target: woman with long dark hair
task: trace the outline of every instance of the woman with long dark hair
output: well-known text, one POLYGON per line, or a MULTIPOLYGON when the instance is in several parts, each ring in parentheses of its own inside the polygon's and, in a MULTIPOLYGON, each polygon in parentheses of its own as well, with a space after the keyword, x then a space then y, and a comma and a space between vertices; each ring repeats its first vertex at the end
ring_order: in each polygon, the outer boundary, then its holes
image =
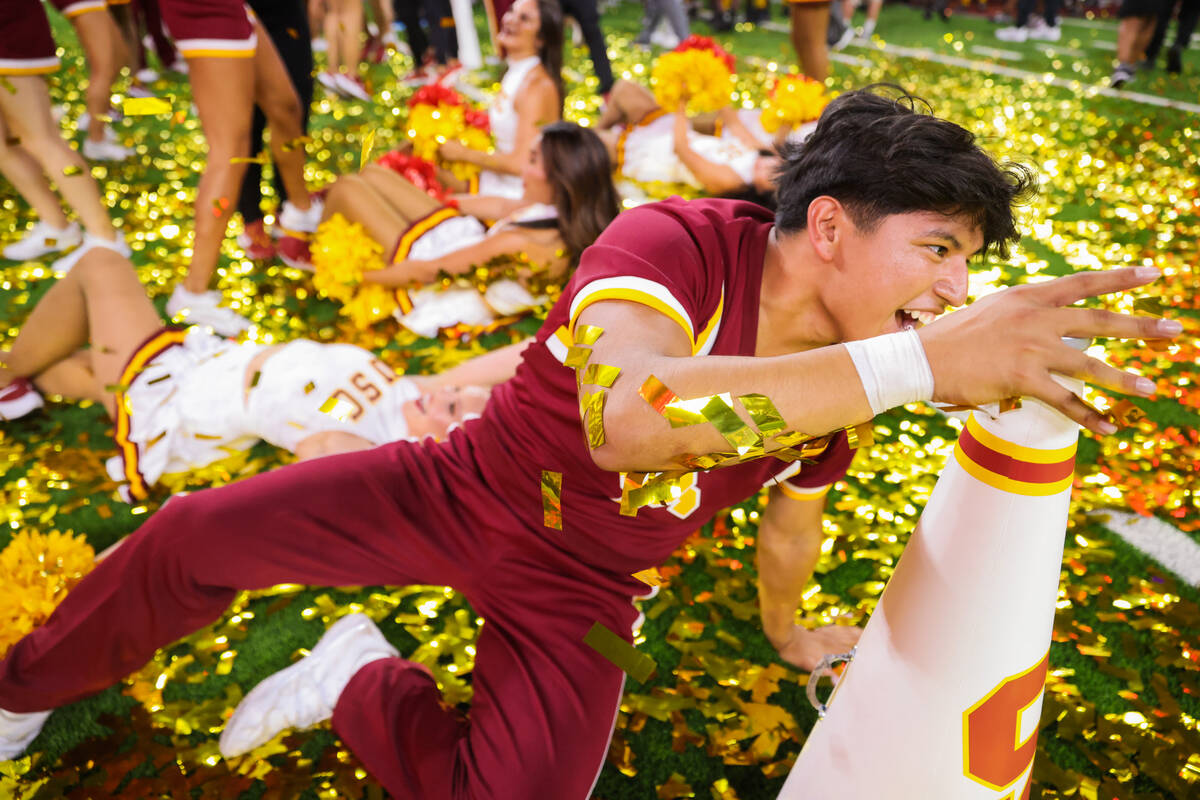
POLYGON ((561 74, 563 61, 562 12, 557 0, 518 0, 504 15, 496 41, 507 64, 507 70, 501 81, 501 89, 488 110, 490 125, 495 141, 494 153, 476 151, 452 140, 440 145, 439 154, 445 160, 474 164, 482 169, 477 194, 517 198, 522 194, 521 175, 529 148, 537 136, 539 127, 561 118, 565 93, 561 74))
POLYGON ((444 205, 391 170, 372 164, 359 174, 338 179, 327 197, 326 215, 338 214, 363 226, 369 236, 392 251, 387 268, 366 273, 364 280, 397 289, 403 325, 425 336, 457 323, 485 324, 494 314, 513 314, 538 304, 531 281, 534 269, 522 269, 515 279, 494 280, 483 295, 473 286, 443 288, 436 284, 440 275, 461 276, 494 259, 512 255, 530 263, 545 280, 560 284, 585 247, 589 246, 619 211, 619 198, 611 179, 611 163, 604 145, 593 131, 570 122, 557 122, 545 127, 526 153, 522 175, 523 190, 519 199, 466 195, 455 196, 456 207, 444 205), (499 220, 486 231, 480 219, 499 220))

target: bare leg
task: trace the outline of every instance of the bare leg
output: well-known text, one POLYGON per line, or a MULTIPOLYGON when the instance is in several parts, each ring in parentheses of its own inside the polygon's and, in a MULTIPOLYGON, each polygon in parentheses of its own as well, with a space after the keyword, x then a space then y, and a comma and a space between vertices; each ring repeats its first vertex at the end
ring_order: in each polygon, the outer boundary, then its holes
POLYGON ((304 134, 299 96, 269 35, 261 23, 256 23, 257 47, 254 59, 254 80, 255 102, 267 118, 273 160, 285 190, 288 201, 299 210, 307 210, 311 204, 303 172, 306 159, 306 149, 296 143, 304 134))
POLYGON ((638 122, 648 114, 659 108, 658 104, 651 92, 639 84, 621 78, 615 82, 596 127, 601 130, 610 129, 619 124, 632 124, 638 122))
POLYGON ((360 173, 360 177, 373 189, 386 200, 391 207, 410 224, 438 210, 443 205, 399 174, 387 168, 371 163, 360 173))
POLYGON ((113 5, 108 5, 108 10, 116 24, 123 43, 123 50, 125 54, 122 60, 123 64, 130 65, 132 69, 137 70, 132 66, 135 58, 141 49, 141 45, 136 22, 130 3, 121 3, 113 5))
POLYGON ((803 73, 815 80, 823 82, 828 76, 828 47, 826 41, 829 13, 828 4, 823 2, 791 2, 791 38, 803 73))
POLYGON ((327 196, 324 214, 327 219, 337 212, 350 221, 360 223, 371 238, 383 246, 388 248, 407 227, 410 222, 392 208, 390 204, 360 176, 351 175, 340 178, 334 185, 327 196))
POLYGON ((9 180, 17 191, 30 205, 37 214, 39 219, 58 229, 66 228, 68 221, 41 168, 29 153, 19 144, 9 144, 10 133, 0 114, 0 173, 9 180))
POLYGON ((127 48, 121 37, 121 32, 113 18, 104 8, 97 12, 84 13, 72 18, 80 43, 84 50, 89 69, 88 84, 86 92, 86 106, 91 118, 87 138, 92 141, 102 141, 106 124, 104 120, 109 114, 111 90, 122 66, 128 62, 127 48))
POLYGON ((351 74, 356 74, 359 49, 359 40, 363 27, 363 12, 361 0, 331 0, 327 8, 324 27, 326 39, 328 43, 327 62, 330 71, 339 71, 351 74))
POLYGON ((200 179, 196 195, 193 255, 183 287, 194 294, 206 291, 216 267, 227 224, 235 209, 237 197, 246 166, 231 160, 249 156, 251 126, 255 84, 255 59, 215 57, 187 58, 193 94, 209 150, 206 168, 200 179))
POLYGON ((1140 17, 1127 17, 1120 20, 1118 30, 1117 53, 1118 59, 1122 64, 1131 65, 1136 63, 1143 58, 1146 46, 1153 33, 1154 20, 1140 17))
MULTIPOLYGON (((0 371, 0 383, 6 384, 16 377, 32 377, 69 358, 90 341, 93 374, 101 386, 116 384, 125 365, 136 348, 163 326, 162 322, 149 300, 130 262, 114 251, 98 248, 87 253, 67 275, 55 283, 33 310, 14 342, 0 371)), ((114 413, 113 397, 106 394, 103 399, 110 415, 114 413)))
POLYGON ((33 381, 42 394, 55 395, 74 400, 90 400, 103 404, 108 401, 108 394, 103 386, 96 378, 92 370, 90 351, 79 351, 71 356, 58 362, 40 373, 33 381))
POLYGON ((49 93, 44 79, 38 76, 13 76, 7 78, 14 91, 0 91, 0 113, 7 128, 20 138, 21 146, 37 163, 45 174, 53 178, 62 196, 78 215, 86 231, 93 236, 110 241, 116 241, 116 234, 102 201, 98 187, 91 175, 87 164, 63 139, 51 115, 49 93))

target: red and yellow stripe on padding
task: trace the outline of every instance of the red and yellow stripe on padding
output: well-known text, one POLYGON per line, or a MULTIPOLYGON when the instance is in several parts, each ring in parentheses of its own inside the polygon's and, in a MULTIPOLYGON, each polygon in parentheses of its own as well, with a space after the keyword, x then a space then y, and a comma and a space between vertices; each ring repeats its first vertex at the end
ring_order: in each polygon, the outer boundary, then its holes
POLYGON ((954 452, 955 458, 969 475, 994 488, 1011 493, 1029 496, 1047 496, 1057 494, 1069 488, 1073 479, 1076 444, 1052 450, 1032 448, 1008 442, 983 428, 972 414, 959 438, 954 452))
MULTIPOLYGON (((125 476, 129 483, 131 496, 140 500, 149 496, 148 487, 138 468, 139 454, 137 445, 129 439, 131 428, 131 418, 125 392, 121 391, 116 394, 117 425, 115 438, 124 458, 125 476)), ((186 329, 166 329, 150 338, 134 352, 121 375, 119 385, 127 388, 152 360, 170 348, 183 343, 187 334, 186 329)))

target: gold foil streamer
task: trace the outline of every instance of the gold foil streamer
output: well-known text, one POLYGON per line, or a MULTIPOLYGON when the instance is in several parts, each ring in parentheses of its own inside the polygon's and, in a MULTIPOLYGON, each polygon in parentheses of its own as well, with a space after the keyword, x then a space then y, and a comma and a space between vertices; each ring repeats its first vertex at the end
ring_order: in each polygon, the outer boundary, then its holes
POLYGON ((669 388, 653 375, 650 375, 639 389, 639 395, 661 415, 665 412, 667 405, 678 400, 678 395, 674 394, 669 388))
POLYGON ((556 530, 563 530, 561 499, 562 473, 553 471, 543 470, 541 474, 541 488, 544 526, 556 530))
POLYGON ((622 370, 618 367, 601 364, 588 364, 585 369, 581 378, 581 383, 597 385, 607 388, 611 387, 622 370))
POLYGON ((591 356, 592 350, 590 347, 576 345, 570 347, 563 363, 567 367, 578 370, 584 367, 588 362, 591 356))
POLYGON ((603 333, 604 329, 600 326, 580 325, 575 327, 575 333, 574 340, 576 344, 587 345, 593 345, 603 333))
POLYGON ((657 587, 665 584, 666 580, 661 575, 656 567, 651 568, 634 573, 633 577, 646 584, 652 587, 657 587))
POLYGON ((760 394, 746 394, 738 397, 738 401, 745 407, 759 431, 765 435, 772 435, 783 431, 787 428, 782 416, 773 403, 767 396, 760 394))
POLYGON ((655 674, 657 666, 654 660, 648 655, 639 651, 623 639, 599 622, 595 622, 585 636, 583 641, 639 683, 644 683, 655 674))
POLYGON ((845 430, 849 447, 853 449, 863 448, 872 446, 875 442, 874 433, 874 427, 872 421, 854 426, 848 426, 845 430))
POLYGON ((126 98, 122 104, 122 111, 125 116, 152 116, 166 114, 170 114, 172 110, 171 102, 167 99, 156 97, 141 97, 137 98, 126 98))
POLYGON ((230 159, 231 164, 253 163, 262 165, 266 165, 268 162, 268 158, 265 152, 252 157, 235 157, 230 159))
POLYGON ((606 400, 607 392, 601 390, 584 395, 584 400, 582 400, 584 421, 589 448, 594 450, 606 443, 606 438, 603 420, 603 413, 606 400))
POLYGON ((313 141, 311 137, 305 136, 301 136, 284 143, 281 148, 285 153, 300 148, 313 141))
POLYGON ((368 162, 372 151, 376 133, 375 129, 370 129, 363 138, 362 147, 360 157, 360 170, 364 168, 368 162))

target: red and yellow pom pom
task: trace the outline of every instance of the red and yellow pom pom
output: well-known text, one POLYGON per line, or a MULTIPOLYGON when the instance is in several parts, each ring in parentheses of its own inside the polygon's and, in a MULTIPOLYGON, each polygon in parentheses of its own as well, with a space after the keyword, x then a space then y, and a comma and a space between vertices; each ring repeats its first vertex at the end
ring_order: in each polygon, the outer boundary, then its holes
POLYGON ((782 127, 794 128, 805 123, 818 119, 825 107, 832 98, 827 93, 823 83, 799 74, 781 76, 773 85, 764 104, 760 120, 763 127, 768 133, 774 133, 782 127))
POLYGON ((674 112, 682 101, 692 113, 717 111, 730 103, 733 86, 734 59, 710 38, 692 35, 671 52, 663 54, 656 60, 651 76, 651 82, 657 102, 666 110, 674 112))
POLYGON ((352 320, 356 327, 364 328, 392 314, 397 307, 393 291, 377 284, 361 283, 365 271, 383 269, 383 248, 366 234, 362 226, 348 221, 341 214, 335 214, 319 226, 310 243, 311 258, 314 269, 313 283, 319 294, 341 302, 341 313, 352 320))
MULTIPOLYGON (((479 152, 487 152, 492 146, 489 120, 486 113, 470 108, 465 98, 454 90, 444 86, 433 84, 420 88, 409 101, 408 135, 413 139, 413 152, 417 157, 436 163, 438 159, 438 148, 443 142, 455 140, 479 152)), ((478 167, 461 162, 449 162, 443 165, 459 179, 469 180, 479 172, 478 167)))
POLYGON ((4 655, 12 645, 47 619, 70 589, 90 571, 94 563, 94 551, 82 536, 74 536, 56 531, 45 534, 25 530, 17 533, 0 554, 0 656, 4 655))

